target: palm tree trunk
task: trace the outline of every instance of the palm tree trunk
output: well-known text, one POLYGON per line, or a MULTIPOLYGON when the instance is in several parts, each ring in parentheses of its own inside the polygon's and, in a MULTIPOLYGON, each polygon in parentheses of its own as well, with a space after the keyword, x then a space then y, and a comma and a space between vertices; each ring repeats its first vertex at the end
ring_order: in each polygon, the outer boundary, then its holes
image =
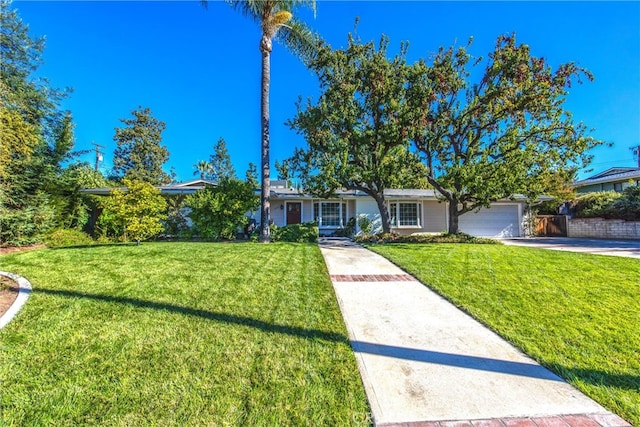
POLYGON ((262 56, 261 95, 261 131, 262 135, 261 148, 261 163, 262 173, 261 196, 261 228, 260 241, 264 243, 270 242, 270 159, 269 155, 270 143, 269 122, 270 118, 269 113, 270 66, 270 55, 272 48, 271 40, 265 35, 263 35, 260 45, 262 56))

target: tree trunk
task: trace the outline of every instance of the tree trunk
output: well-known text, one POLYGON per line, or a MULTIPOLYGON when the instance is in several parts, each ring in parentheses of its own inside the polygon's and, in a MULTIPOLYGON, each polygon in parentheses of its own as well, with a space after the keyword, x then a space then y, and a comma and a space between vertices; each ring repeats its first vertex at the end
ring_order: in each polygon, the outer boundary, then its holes
POLYGON ((261 226, 260 241, 264 243, 270 242, 270 164, 269 147, 270 143, 269 122, 269 100, 270 78, 270 55, 272 47, 271 40, 264 34, 261 39, 260 48, 262 55, 261 98, 261 164, 262 172, 261 195, 261 226))
POLYGON ((385 202, 384 196, 376 195, 375 194, 374 198, 377 204, 380 213, 381 219, 381 224, 383 229, 383 233, 391 233, 390 215, 387 206, 385 202))
POLYGON ((457 200, 453 201, 449 200, 448 205, 449 218, 448 225, 448 234, 455 234, 459 232, 459 220, 458 205, 457 200))

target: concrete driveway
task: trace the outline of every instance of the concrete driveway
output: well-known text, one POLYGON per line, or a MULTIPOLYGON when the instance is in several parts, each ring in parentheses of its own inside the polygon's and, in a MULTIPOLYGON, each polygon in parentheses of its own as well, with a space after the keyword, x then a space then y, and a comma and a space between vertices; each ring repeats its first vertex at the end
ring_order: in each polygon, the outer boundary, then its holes
POLYGON ((568 251, 604 255, 630 257, 640 259, 640 240, 622 240, 600 239, 577 238, 557 237, 535 237, 531 238, 520 238, 500 239, 503 243, 509 245, 526 246, 545 249, 568 251))

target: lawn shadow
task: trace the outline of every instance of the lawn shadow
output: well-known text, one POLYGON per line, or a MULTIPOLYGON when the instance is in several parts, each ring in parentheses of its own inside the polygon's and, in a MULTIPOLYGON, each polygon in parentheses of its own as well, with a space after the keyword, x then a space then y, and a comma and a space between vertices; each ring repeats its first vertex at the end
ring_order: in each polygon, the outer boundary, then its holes
POLYGON ((55 250, 78 249, 98 248, 103 247, 130 247, 137 246, 136 242, 113 242, 109 243, 104 243, 84 244, 64 246, 60 246, 50 247, 49 249, 55 250))
POLYGON ((570 368, 556 363, 546 364, 552 370, 568 380, 572 380, 581 381, 592 385, 609 387, 619 389, 640 391, 640 375, 624 374, 615 374, 591 369, 577 368, 570 368))
POLYGON ((55 290, 43 288, 33 289, 33 293, 39 293, 72 298, 81 298, 110 303, 122 304, 142 308, 167 311, 184 315, 198 317, 214 321, 250 327, 266 332, 282 334, 304 338, 313 339, 318 339, 331 342, 340 342, 348 344, 349 340, 345 335, 334 332, 329 332, 316 329, 309 329, 293 326, 275 324, 248 317, 225 313, 214 312, 187 307, 166 303, 150 301, 133 298, 104 295, 65 290, 55 290))

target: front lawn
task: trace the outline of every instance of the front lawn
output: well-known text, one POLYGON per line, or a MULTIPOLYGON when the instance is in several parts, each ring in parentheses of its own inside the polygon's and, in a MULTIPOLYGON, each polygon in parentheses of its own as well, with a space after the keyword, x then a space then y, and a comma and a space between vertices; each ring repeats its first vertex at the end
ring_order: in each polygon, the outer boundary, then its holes
POLYGON ((27 303, 15 319, 0 332, 1 425, 139 425, 246 426, 353 425, 366 424, 368 408, 355 361, 324 263, 316 244, 282 244, 148 243, 138 246, 120 245, 44 250, 0 256, 0 269, 27 277, 34 289, 27 303))
POLYGON ((640 426, 640 261, 626 258, 562 252, 502 245, 453 245, 449 244, 419 245, 373 245, 368 248, 386 257, 459 306, 606 407, 636 425, 640 426))

